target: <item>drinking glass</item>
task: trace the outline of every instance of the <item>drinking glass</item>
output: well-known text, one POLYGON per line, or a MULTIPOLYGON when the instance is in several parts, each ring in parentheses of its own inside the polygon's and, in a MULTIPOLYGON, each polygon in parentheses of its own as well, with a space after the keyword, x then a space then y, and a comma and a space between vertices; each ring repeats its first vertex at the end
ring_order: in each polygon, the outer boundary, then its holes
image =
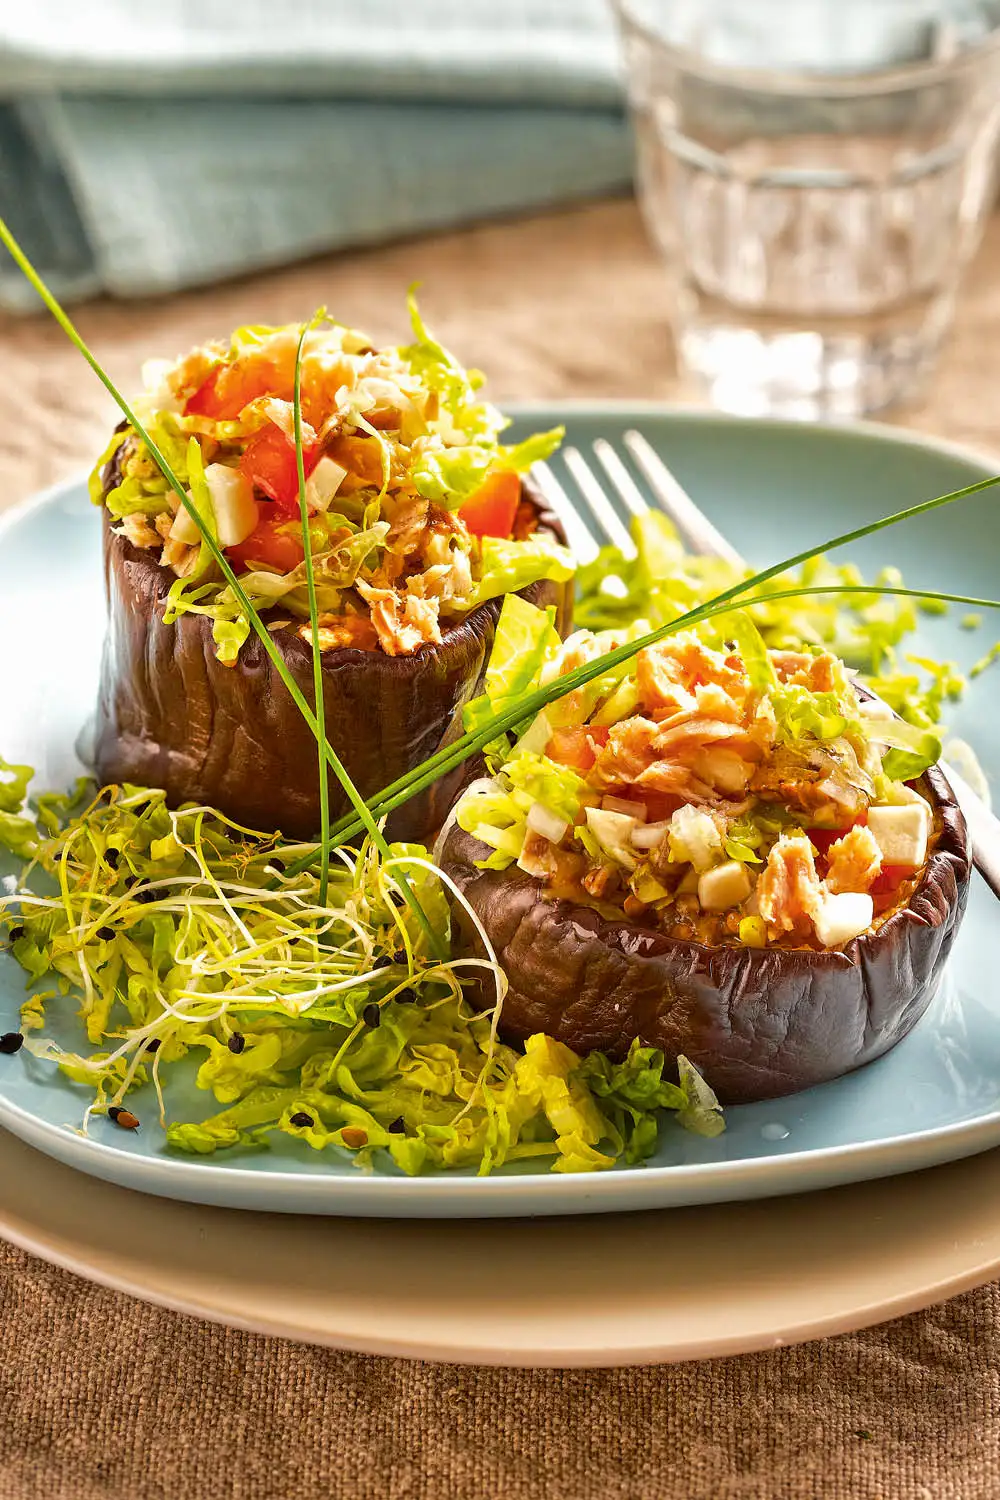
POLYGON ((955 295, 995 194, 1000 107, 1000 0, 701 0, 615 0, 637 147, 639 197, 650 232, 663 252, 673 287, 672 315, 680 368, 715 405, 735 413, 845 419, 875 411, 915 392, 933 365, 952 318, 955 295))

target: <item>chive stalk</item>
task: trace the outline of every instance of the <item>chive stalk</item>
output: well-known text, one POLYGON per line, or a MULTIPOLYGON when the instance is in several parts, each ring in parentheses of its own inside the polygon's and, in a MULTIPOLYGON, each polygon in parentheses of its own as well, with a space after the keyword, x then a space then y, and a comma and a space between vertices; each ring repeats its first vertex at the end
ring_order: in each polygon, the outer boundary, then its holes
MULTIPOLYGON (((381 853, 388 849, 375 820, 333 748, 320 733, 316 717, 287 667, 261 618, 215 539, 163 454, 25 254, 4 219, 0 216, 0 240, 50 313, 115 401, 197 528, 202 540, 242 608, 276 671, 317 742, 321 752, 340 782, 361 823, 381 853)), ((404 898, 437 958, 445 957, 443 941, 430 923, 406 876, 400 868, 395 877, 404 898)))
MULTIPOLYGON (((835 594, 873 594, 935 599, 945 603, 969 604, 982 609, 1000 609, 1000 601, 923 589, 868 584, 815 586, 787 589, 747 599, 734 606, 727 593, 689 611, 647 635, 558 678, 546 686, 523 695, 512 706, 486 720, 479 729, 464 736, 373 796, 369 804, 377 817, 384 817, 500 736, 552 702, 608 671, 610 666, 626 660, 650 644, 737 607, 746 608, 783 599, 835 594)), ((333 849, 359 833, 359 825, 347 815, 330 828, 333 849)), ((287 867, 289 876, 312 866, 318 857, 318 849, 287 867)))
POLYGON ((328 742, 325 723, 325 697, 319 636, 319 616, 308 509, 302 432, 301 387, 302 355, 307 334, 322 318, 325 310, 320 310, 303 328, 297 346, 294 371, 293 404, 294 443, 297 472, 299 508, 302 532, 312 646, 313 678, 318 760, 321 847, 320 856, 319 901, 321 906, 327 906, 330 854, 330 816, 328 771, 324 749, 328 742))

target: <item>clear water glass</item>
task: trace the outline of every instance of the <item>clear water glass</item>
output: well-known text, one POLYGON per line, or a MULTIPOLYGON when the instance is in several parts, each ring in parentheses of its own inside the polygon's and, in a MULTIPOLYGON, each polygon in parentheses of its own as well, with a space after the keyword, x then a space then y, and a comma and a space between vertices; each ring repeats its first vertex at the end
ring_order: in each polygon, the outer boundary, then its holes
POLYGON ((649 229, 664 254, 673 288, 672 312, 679 364, 701 394, 723 409, 749 415, 774 414, 808 419, 847 418, 874 412, 915 393, 932 367, 952 320, 955 295, 996 193, 1000 100, 1000 0, 700 0, 616 0, 637 150, 640 200, 649 229))

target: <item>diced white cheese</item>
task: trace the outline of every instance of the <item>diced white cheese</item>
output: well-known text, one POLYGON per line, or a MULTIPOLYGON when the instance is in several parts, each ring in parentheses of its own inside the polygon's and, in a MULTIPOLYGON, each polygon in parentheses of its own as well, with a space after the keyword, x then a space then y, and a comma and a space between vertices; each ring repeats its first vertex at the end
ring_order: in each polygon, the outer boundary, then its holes
POLYGON ((325 512, 347 475, 347 470, 328 457, 322 457, 306 482, 306 497, 308 509, 312 512, 325 512))
POLYGON ((552 736, 554 727, 544 710, 538 713, 518 742, 517 748, 519 752, 543 755, 552 736))
POLYGON ((645 823, 647 818, 647 810, 645 804, 639 802, 612 796, 603 796, 601 803, 603 809, 632 817, 641 823, 645 823))
POLYGON ((258 508, 249 482, 239 470, 216 462, 205 467, 205 480, 209 490, 215 514, 218 538, 223 547, 235 546, 246 540, 256 528, 258 519, 258 508))
POLYGON ((670 823, 670 857, 677 862, 690 862, 699 873, 710 868, 722 852, 723 847, 721 834, 714 820, 706 813, 689 806, 682 806, 673 813, 670 823))
POLYGON ((880 848, 883 864, 916 868, 924 863, 931 829, 931 815, 927 804, 922 800, 894 806, 874 806, 869 809, 867 826, 880 848))
POLYGON ((201 535, 195 522, 182 504, 174 516, 170 531, 170 540, 185 544, 192 545, 201 541, 201 535))
POLYGON ((655 848, 662 844, 669 831, 669 822, 658 822, 651 824, 641 824, 632 831, 632 842, 638 849, 650 849, 655 848))
POLYGON ((751 881, 745 864, 734 859, 701 874, 698 884, 698 896, 701 907, 707 911, 724 911, 740 905, 750 895, 751 881))
POLYGON ((531 806, 526 819, 527 827, 556 845, 562 840, 569 828, 569 823, 541 802, 536 800, 531 806))
POLYGON ((617 862, 629 869, 635 869, 636 861, 629 847, 633 831, 640 826, 635 818, 602 808, 588 807, 586 813, 589 828, 604 850, 617 862))
POLYGON ((814 921, 817 939, 827 948, 841 946, 867 930, 873 921, 874 909, 872 896, 862 893, 826 894, 814 921))

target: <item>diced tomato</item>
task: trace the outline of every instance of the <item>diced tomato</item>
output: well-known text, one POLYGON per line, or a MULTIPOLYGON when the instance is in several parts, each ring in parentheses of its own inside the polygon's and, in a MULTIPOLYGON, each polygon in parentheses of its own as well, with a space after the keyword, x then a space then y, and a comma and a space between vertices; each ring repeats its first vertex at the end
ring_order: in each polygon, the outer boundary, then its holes
POLYGON ((546 754, 551 759, 581 772, 586 772, 594 765, 597 751, 607 743, 609 732, 608 727, 584 725, 576 728, 560 728, 555 730, 546 747, 546 754))
POLYGON ((890 894, 896 890, 903 880, 912 875, 914 871, 912 867, 895 865, 885 865, 871 887, 870 892, 873 896, 890 894))
POLYGON ((819 854, 826 855, 833 844, 843 837, 853 827, 867 825, 867 811, 865 808, 855 819, 850 826, 834 829, 818 827, 812 827, 807 830, 807 835, 819 854))
POLYGON ((458 514, 472 534, 481 537, 507 538, 511 535, 521 496, 521 482, 519 476, 512 471, 503 470, 490 474, 484 483, 460 508, 458 514))
POLYGON ((283 573, 290 571, 303 561, 304 549, 299 539, 280 530, 286 523, 283 517, 272 516, 260 522, 252 534, 237 546, 226 549, 226 556, 237 573, 244 570, 253 563, 260 563, 283 573))
POLYGON ((279 395, 289 400, 286 384, 276 366, 262 360, 251 361, 239 360, 231 364, 220 364, 202 385, 187 401, 185 411, 186 415, 200 415, 215 420, 235 420, 249 402, 265 395, 279 395))
MULTIPOLYGON (((289 516, 299 515, 298 473, 294 446, 280 429, 269 422, 249 440, 240 461, 241 472, 252 485, 275 502, 289 516)), ((318 444, 303 449, 305 475, 309 477, 319 458, 318 444)))

